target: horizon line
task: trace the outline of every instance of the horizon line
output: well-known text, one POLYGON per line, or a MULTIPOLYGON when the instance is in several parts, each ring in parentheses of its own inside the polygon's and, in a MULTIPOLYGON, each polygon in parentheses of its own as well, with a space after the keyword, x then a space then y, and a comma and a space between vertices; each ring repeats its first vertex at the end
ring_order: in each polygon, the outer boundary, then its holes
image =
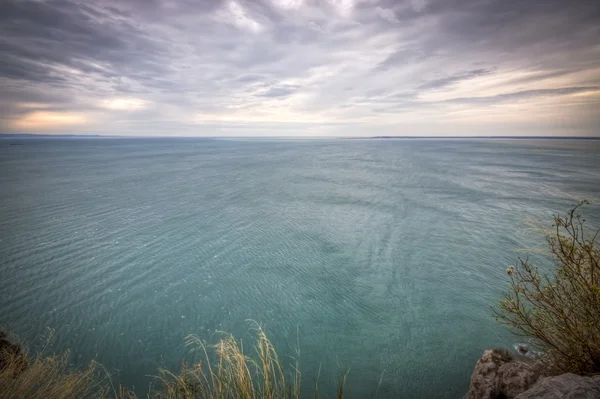
POLYGON ((543 136, 539 135, 529 136, 489 135, 463 136, 441 136, 437 135, 429 136, 392 136, 388 135, 382 136, 141 136, 119 135, 87 134, 56 134, 0 133, 0 139, 17 138, 104 138, 108 139, 112 138, 119 139, 164 139, 168 138, 179 139, 348 139, 352 140, 369 139, 465 139, 530 139, 577 140, 600 140, 600 136, 543 136))

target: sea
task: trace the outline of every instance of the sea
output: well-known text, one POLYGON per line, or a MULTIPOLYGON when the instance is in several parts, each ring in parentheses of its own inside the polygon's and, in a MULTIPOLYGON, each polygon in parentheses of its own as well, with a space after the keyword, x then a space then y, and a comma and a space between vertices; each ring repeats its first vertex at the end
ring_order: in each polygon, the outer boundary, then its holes
POLYGON ((51 352, 69 351, 73 366, 99 361, 112 375, 113 385, 124 384, 142 395, 157 383, 153 377, 161 367, 177 371, 183 359, 193 364, 197 355, 185 342, 189 333, 214 344, 223 330, 236 336, 251 356, 255 322, 260 324, 278 351, 282 365, 288 369, 299 360, 303 396, 334 397, 339 377, 346 375, 345 398, 460 398, 466 394, 474 365, 485 349, 500 347, 510 349, 521 340, 495 320, 493 310, 508 287, 507 267, 525 257, 546 271, 554 267, 544 240, 557 213, 563 214, 584 198, 592 203, 581 209, 590 230, 600 227, 600 141, 533 139, 334 139, 36 138, 8 137, 0 139, 0 328, 16 333, 34 354, 52 329, 51 352))

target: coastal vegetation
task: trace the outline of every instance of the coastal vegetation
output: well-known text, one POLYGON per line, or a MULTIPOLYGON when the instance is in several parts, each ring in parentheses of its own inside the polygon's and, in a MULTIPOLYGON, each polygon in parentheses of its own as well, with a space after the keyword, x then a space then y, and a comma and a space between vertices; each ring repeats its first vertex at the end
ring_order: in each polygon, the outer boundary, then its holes
MULTIPOLYGON (((249 354, 245 352, 243 344, 228 333, 220 333, 216 344, 208 344, 195 335, 189 335, 186 340, 187 345, 201 355, 200 359, 192 364, 183 362, 178 373, 161 368, 155 377, 156 387, 143 397, 157 399, 277 399, 295 399, 300 397, 301 375, 298 357, 283 362, 262 328, 252 321, 251 328, 255 333, 256 340, 249 354)), ((122 386, 115 387, 108 373, 99 363, 92 361, 86 369, 70 369, 68 363, 69 352, 58 355, 47 355, 44 350, 34 357, 29 357, 21 346, 8 340, 6 333, 2 333, 2 345, 0 349, 0 398, 22 399, 29 398, 108 398, 131 399, 139 398, 134 392, 122 386)), ((338 383, 336 397, 343 398, 346 375, 341 375, 338 383)), ((320 396, 316 383, 313 390, 314 399, 320 396)))
POLYGON ((541 349, 543 353, 538 360, 546 374, 552 375, 570 372, 584 374, 600 372, 600 249, 597 244, 598 230, 588 230, 585 220, 579 212, 588 201, 582 201, 564 216, 557 215, 554 219, 553 230, 547 234, 548 249, 555 265, 553 270, 544 273, 527 259, 520 259, 516 265, 511 265, 507 270, 510 280, 510 288, 495 313, 499 322, 507 325, 517 334, 532 339, 535 345, 541 349))
MULTIPOLYGON (((69 351, 62 354, 46 354, 47 345, 35 356, 29 356, 22 346, 10 340, 8 334, 0 331, 0 398, 29 399, 70 398, 100 398, 108 392, 108 376, 102 373, 100 365, 92 361, 86 369, 72 369, 69 365, 69 351)), ((52 336, 51 330, 46 338, 46 343, 50 343, 52 336)))

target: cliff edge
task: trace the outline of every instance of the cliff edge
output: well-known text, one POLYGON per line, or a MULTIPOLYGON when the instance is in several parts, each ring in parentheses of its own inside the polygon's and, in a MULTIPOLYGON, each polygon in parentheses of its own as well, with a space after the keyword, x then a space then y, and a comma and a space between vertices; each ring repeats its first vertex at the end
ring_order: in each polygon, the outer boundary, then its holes
POLYGON ((465 399, 542 399, 600 399, 600 375, 592 376, 581 376, 569 373, 551 377, 544 377, 534 363, 528 363, 516 360, 512 357, 508 351, 500 349, 485 350, 483 355, 477 362, 471 378, 470 388, 465 399))

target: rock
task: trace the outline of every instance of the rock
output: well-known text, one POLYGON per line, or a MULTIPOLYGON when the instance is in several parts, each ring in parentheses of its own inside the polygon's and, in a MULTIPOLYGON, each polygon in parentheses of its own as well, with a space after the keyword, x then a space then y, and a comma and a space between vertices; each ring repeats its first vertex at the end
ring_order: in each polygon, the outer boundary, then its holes
POLYGON ((471 385, 466 397, 468 399, 490 399, 513 398, 530 388, 539 378, 539 374, 532 366, 522 362, 515 361, 507 351, 500 349, 486 350, 475 366, 471 379, 471 385))
POLYGON ((553 377, 543 378, 531 388, 517 396, 515 399, 537 399, 541 398, 548 399, 595 399, 600 398, 600 376, 586 377, 568 373, 553 377))
POLYGON ((533 360, 537 358, 543 354, 540 350, 535 350, 528 345, 530 344, 528 344, 519 343, 514 345, 514 348, 517 355, 525 358, 533 360))
POLYGON ((513 398, 515 397, 536 383, 540 376, 530 365, 522 362, 513 361, 504 364, 500 366, 498 374, 498 388, 500 393, 500 397, 505 398, 513 398))
POLYGON ((526 355, 529 351, 529 349, 527 345, 525 344, 519 344, 517 348, 518 352, 523 355, 526 355))

